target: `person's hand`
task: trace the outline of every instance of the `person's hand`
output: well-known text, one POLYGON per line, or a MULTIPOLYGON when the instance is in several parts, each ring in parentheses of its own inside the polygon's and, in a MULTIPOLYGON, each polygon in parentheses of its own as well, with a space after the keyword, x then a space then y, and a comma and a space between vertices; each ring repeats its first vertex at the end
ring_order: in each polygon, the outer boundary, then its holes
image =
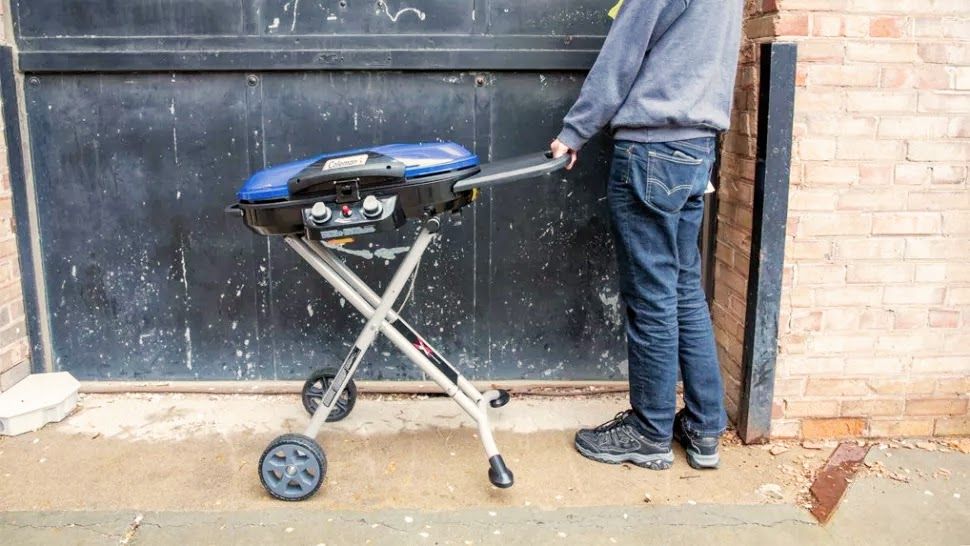
POLYGON ((550 148, 553 158, 559 158, 568 154, 570 157, 570 161, 566 167, 566 170, 571 170, 577 161, 578 159, 578 153, 576 150, 572 150, 558 139, 556 139, 550 144, 550 148))

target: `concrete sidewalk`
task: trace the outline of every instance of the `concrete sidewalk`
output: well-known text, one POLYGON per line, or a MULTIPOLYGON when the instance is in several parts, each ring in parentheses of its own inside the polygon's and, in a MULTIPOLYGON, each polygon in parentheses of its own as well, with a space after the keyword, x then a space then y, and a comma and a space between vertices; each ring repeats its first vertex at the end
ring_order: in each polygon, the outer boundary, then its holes
POLYGON ((858 475, 840 509, 826 527, 818 526, 802 505, 812 474, 823 464, 831 449, 807 449, 797 445, 778 446, 773 456, 767 448, 726 445, 722 471, 701 473, 689 469, 679 452, 674 469, 655 473, 633 467, 597 465, 578 456, 569 446, 574 427, 604 420, 623 405, 623 398, 561 399, 520 399, 495 414, 498 439, 517 478, 516 486, 503 492, 487 485, 484 456, 472 430, 449 400, 362 400, 349 419, 325 430, 320 437, 331 466, 319 495, 302 503, 288 504, 267 499, 256 478, 255 464, 262 449, 275 434, 300 429, 307 419, 294 396, 85 396, 81 411, 64 422, 33 434, 0 440, 0 543, 5 544, 450 544, 664 544, 725 542, 735 544, 970 544, 970 456, 951 450, 945 452, 882 446, 869 452, 869 468, 858 475))

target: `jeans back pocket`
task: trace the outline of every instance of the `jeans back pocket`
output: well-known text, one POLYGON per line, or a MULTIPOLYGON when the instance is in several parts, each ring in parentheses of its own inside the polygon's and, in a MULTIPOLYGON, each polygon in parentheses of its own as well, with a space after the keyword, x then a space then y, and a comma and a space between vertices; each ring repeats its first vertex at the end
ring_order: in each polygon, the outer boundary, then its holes
POLYGON ((682 209, 693 192, 699 178, 704 170, 705 159, 696 157, 687 151, 678 149, 667 142, 648 145, 647 151, 644 187, 644 198, 647 204, 660 211, 667 213, 676 213, 682 209))

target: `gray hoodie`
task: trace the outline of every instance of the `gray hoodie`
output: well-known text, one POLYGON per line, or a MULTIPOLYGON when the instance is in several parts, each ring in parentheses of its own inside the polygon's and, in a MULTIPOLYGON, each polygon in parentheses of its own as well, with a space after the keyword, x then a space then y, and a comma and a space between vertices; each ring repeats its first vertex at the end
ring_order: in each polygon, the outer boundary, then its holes
POLYGON ((738 57, 743 0, 625 0, 608 34, 597 59, 587 77, 578 100, 565 117, 559 140, 574 150, 578 150, 599 131, 608 126, 614 139, 644 142, 662 142, 710 136, 728 128, 738 57))

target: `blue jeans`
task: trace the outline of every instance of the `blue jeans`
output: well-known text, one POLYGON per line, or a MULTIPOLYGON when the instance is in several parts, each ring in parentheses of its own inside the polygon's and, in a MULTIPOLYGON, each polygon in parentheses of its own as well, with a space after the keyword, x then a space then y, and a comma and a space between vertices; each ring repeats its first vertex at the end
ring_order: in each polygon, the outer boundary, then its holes
POLYGON ((701 283, 701 261, 698 242, 704 207, 703 199, 715 158, 715 138, 706 138, 660 143, 615 142, 608 192, 618 259, 621 296, 626 307, 630 393, 631 403, 644 435, 654 441, 666 442, 671 440, 676 406, 676 386, 679 368, 684 386, 685 426, 690 432, 702 436, 716 436, 723 432, 726 422, 723 387, 709 311, 701 283))

